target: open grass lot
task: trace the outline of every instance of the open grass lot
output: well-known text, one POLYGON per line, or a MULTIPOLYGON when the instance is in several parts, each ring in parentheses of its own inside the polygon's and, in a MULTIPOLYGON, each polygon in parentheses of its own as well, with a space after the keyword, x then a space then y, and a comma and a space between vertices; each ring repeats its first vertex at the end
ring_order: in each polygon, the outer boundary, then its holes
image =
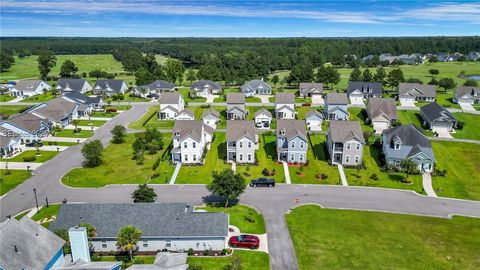
POLYGON ((136 121, 133 122, 128 125, 129 128, 134 129, 142 130, 145 129, 144 124, 149 118, 154 117, 158 113, 159 107, 160 106, 150 106, 146 112, 136 121))
POLYGON ((59 152, 53 151, 39 151, 40 155, 37 155, 37 151, 35 150, 27 150, 11 158, 1 158, 0 161, 19 162, 24 162, 23 158, 26 157, 35 157, 36 159, 37 160, 31 162, 39 163, 42 163, 47 161, 51 159, 56 156, 59 152))
POLYGON ((212 171, 214 170, 221 171, 228 168, 231 168, 231 165, 225 163, 226 147, 226 142, 225 133, 215 133, 214 139, 210 146, 210 150, 208 150, 205 157, 205 161, 203 165, 191 165, 183 164, 180 170, 175 183, 178 184, 209 184, 212 180, 212 171))
POLYGON ((1 171, 0 169, 0 196, 4 195, 5 194, 23 182, 30 177, 30 172, 29 172, 25 170, 9 170, 7 175, 7 170, 2 169, 1 171))
POLYGON ((4 94, 6 95, 1 94, 3 95, 0 95, 0 102, 7 102, 16 98, 15 96, 4 94))
POLYGON ((328 184, 335 185, 339 183, 340 179, 337 167, 329 165, 328 160, 328 154, 325 147, 326 141, 326 136, 317 134, 315 135, 309 135, 310 140, 309 147, 307 154, 308 165, 304 167, 289 167, 289 170, 292 183, 301 184, 328 184), (325 179, 321 179, 320 174, 324 174, 328 177, 325 179))
POLYGON ((444 177, 433 177, 433 186, 437 195, 441 196, 457 198, 463 199, 480 200, 480 145, 476 144, 468 144, 455 142, 433 141, 432 145, 436 160, 435 168, 446 169, 448 174, 444 177))
POLYGON ((78 126, 88 126, 99 127, 106 123, 108 121, 96 120, 79 120, 78 126))
POLYGON ((254 209, 247 206, 241 205, 234 205, 227 208, 219 206, 210 206, 199 208, 195 208, 196 210, 201 209, 205 210, 209 212, 222 212, 230 214, 230 224, 235 226, 239 228, 242 233, 262 234, 266 233, 265 225, 264 221, 263 216, 254 209))
MULTIPOLYGON (((255 251, 237 250, 233 252, 240 257, 242 261, 242 269, 255 270, 266 270, 270 269, 269 259, 269 255, 267 253, 255 251)), ((230 264, 232 257, 230 256, 228 257, 220 257, 216 258, 208 257, 188 257, 187 261, 190 265, 199 265, 203 267, 202 269, 209 270, 224 270, 226 266, 230 264)))
POLYGON ((112 118, 118 115, 120 113, 116 112, 108 112, 96 111, 91 114, 91 117, 97 117, 108 118, 112 118))
POLYGON ((409 124, 414 124, 419 130, 423 132, 424 135, 428 136, 433 137, 434 135, 431 131, 424 129, 422 123, 423 121, 420 115, 420 111, 406 110, 398 110, 397 112, 399 119, 400 123, 404 125, 409 124))
POLYGON ((135 138, 134 134, 127 134, 126 141, 122 144, 111 144, 104 149, 103 156, 103 164, 94 168, 75 168, 68 173, 62 178, 62 182, 66 185, 74 187, 101 187, 110 184, 136 184, 149 183, 162 184, 169 180, 174 170, 174 166, 169 164, 169 146, 171 142, 171 136, 165 133, 163 137, 164 143, 164 148, 156 154, 150 155, 146 153, 144 156, 145 160, 143 165, 137 165, 135 160, 132 160, 133 151, 131 146, 135 138), (160 165, 154 172, 151 167, 157 158, 161 159, 160 165))
POLYGON ((462 130, 455 130, 455 133, 451 133, 454 138, 470 139, 475 140, 480 140, 480 115, 477 115, 465 113, 454 113, 454 115, 458 121, 463 121, 465 124, 462 130))
POLYGON ((56 137, 62 137, 81 138, 87 138, 91 137, 94 133, 93 131, 84 129, 77 133, 75 133, 73 129, 65 129, 54 133, 55 138, 56 137))
POLYGON ((471 236, 480 235, 480 219, 461 217, 455 217, 451 219, 361 211, 323 209, 317 206, 310 205, 297 208, 287 215, 286 219, 295 249, 300 270, 321 269, 457 269, 478 269, 480 265, 480 238, 471 236))
POLYGON ((6 118, 13 114, 17 114, 26 109, 30 107, 31 106, 15 105, 1 105, 0 108, 0 113, 1 117, 6 118))

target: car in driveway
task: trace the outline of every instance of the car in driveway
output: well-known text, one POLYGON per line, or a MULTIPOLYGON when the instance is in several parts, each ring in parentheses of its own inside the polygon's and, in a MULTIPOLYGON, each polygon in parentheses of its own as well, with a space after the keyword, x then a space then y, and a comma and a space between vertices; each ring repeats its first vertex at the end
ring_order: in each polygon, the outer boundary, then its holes
POLYGON ((149 94, 145 97, 149 98, 158 99, 159 97, 159 95, 155 94, 149 94))
POLYGON ((229 241, 229 245, 234 248, 240 247, 241 248, 258 249, 260 245, 260 241, 258 237, 254 235, 237 235, 239 236, 234 236, 230 237, 229 241))
POLYGON ((274 179, 266 178, 259 178, 251 180, 250 185, 252 187, 274 187, 275 185, 275 181, 274 179))

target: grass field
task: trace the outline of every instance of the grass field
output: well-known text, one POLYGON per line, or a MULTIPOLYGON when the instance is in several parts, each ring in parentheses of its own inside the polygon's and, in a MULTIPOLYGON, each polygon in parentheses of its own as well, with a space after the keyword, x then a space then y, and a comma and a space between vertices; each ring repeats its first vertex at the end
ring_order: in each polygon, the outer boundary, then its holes
POLYGON ((108 121, 96 120, 79 120, 78 126, 86 126, 99 127, 106 123, 108 121))
POLYGON ((94 168, 75 168, 68 173, 62 178, 62 182, 66 185, 76 187, 101 187, 110 184, 136 184, 149 183, 162 184, 169 180, 173 172, 174 168, 169 162, 169 151, 168 147, 171 142, 171 136, 165 133, 163 137, 164 143, 164 148, 156 154, 152 155, 146 154, 144 156, 145 160, 143 165, 137 165, 135 160, 132 160, 133 152, 131 145, 135 139, 134 134, 127 134, 125 143, 121 144, 111 144, 104 149, 103 156, 103 164, 94 168), (160 166, 154 171, 151 169, 153 164, 159 157, 161 160, 160 166))
POLYGON ((367 114, 365 109, 361 108, 356 108, 352 107, 347 109, 350 114, 349 120, 352 121, 357 121, 359 122, 362 129, 362 131, 372 132, 374 131, 372 126, 366 124, 366 120, 367 114))
POLYGON ((51 159, 60 153, 56 151, 39 151, 41 155, 37 155, 37 151, 35 150, 27 150, 11 158, 0 158, 0 161, 19 162, 24 162, 23 158, 26 157, 34 157, 36 158, 35 163, 42 163, 47 161, 51 159))
POLYGON ((75 133, 73 129, 65 129, 54 133, 55 138, 56 137, 62 137, 81 138, 87 138, 91 137, 94 133, 93 131, 89 130, 81 130, 80 132, 76 133, 75 133))
POLYGON ((0 106, 0 114, 3 118, 7 118, 11 115, 20 113, 20 111, 24 110, 30 107, 31 106, 17 105, 4 105, 0 106))
POLYGON ((128 125, 129 128, 133 129, 142 130, 146 128, 143 125, 152 115, 157 114, 159 109, 159 106, 150 106, 145 114, 141 116, 138 120, 133 122, 129 124, 128 125))
POLYGON ((235 226, 239 228, 242 233, 261 234, 267 233, 266 232, 264 220, 262 215, 255 210, 247 206, 241 205, 234 205, 227 208, 224 207, 210 206, 199 208, 195 208, 196 210, 201 209, 205 210, 209 212, 222 212, 230 214, 230 224, 235 226))
POLYGON ((2 196, 23 182, 30 177, 30 172, 29 172, 25 170, 9 170, 9 174, 6 173, 7 171, 3 169, 1 170, 0 171, 0 196, 2 196))
POLYGON ((430 131, 425 129, 422 123, 423 121, 420 115, 420 111, 404 110, 398 110, 397 112, 399 119, 400 123, 404 125, 407 124, 414 124, 419 130, 423 132, 423 134, 430 137, 434 136, 433 132, 430 131))
POLYGON ((0 95, 0 102, 7 102, 16 98, 15 96, 5 94, 1 94, 3 95, 0 95))
POLYGON ((480 140, 480 115, 477 115, 465 113, 454 113, 455 118, 459 121, 463 121, 465 124, 462 130, 455 130, 455 133, 451 133, 454 138, 470 139, 475 140, 480 140))
POLYGON ((477 250, 480 246, 480 238, 471 236, 480 234, 480 219, 461 217, 455 217, 451 219, 359 211, 323 209, 314 205, 298 207, 287 215, 286 219, 295 249, 300 270, 321 269, 457 269, 478 269, 480 265, 480 254, 477 250))
POLYGON ((91 114, 91 117, 97 117, 108 118, 112 118, 118 115, 120 113, 116 112, 108 112, 96 111, 91 114))
POLYGON ((457 198, 463 199, 480 200, 480 145, 476 144, 469 144, 453 142, 447 142, 433 141, 432 145, 436 160, 435 168, 440 169, 446 169, 448 174, 444 177, 433 177, 433 186, 437 195, 441 196, 457 198))

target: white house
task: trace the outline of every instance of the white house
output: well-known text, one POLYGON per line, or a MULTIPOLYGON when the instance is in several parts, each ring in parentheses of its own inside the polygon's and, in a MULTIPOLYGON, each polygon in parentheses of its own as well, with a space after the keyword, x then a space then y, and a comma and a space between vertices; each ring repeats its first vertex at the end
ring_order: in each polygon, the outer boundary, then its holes
POLYGON ((255 126, 260 129, 269 129, 273 118, 271 112, 263 108, 257 111, 256 111, 254 116, 255 118, 255 126))
POLYGON ((194 120, 195 115, 194 114, 190 109, 186 108, 182 110, 177 114, 176 120, 194 120))
POLYGON ((295 97, 293 93, 278 92, 275 96, 275 108, 276 118, 281 119, 295 119, 295 97))
POLYGON ((58 91, 62 93, 67 92, 78 92, 82 94, 84 94, 89 91, 92 91, 92 86, 86 80, 82 79, 61 78, 63 79, 58 80, 56 88, 58 91))
POLYGON ((175 121, 173 129, 173 147, 171 151, 172 162, 175 163, 182 162, 180 163, 202 164, 203 160, 204 152, 208 149, 213 137, 213 129, 201 121, 195 120, 183 120, 181 121, 175 121))
POLYGON ((217 124, 220 122, 220 114, 219 112, 211 108, 207 110, 202 114, 202 119, 203 123, 209 126, 214 129, 216 129, 217 124))
POLYGON ((185 103, 183 98, 181 94, 177 92, 166 92, 161 94, 161 96, 159 100, 160 107, 159 114, 158 113, 159 120, 174 120, 178 117, 177 116, 180 111, 184 110, 185 106, 185 103))
POLYGON ((31 113, 24 113, 10 118, 8 120, 0 121, 0 126, 6 129, 10 130, 14 133, 20 135, 22 145, 34 142, 40 142, 43 138, 47 136, 53 124, 47 119, 38 116, 31 113))
POLYGON ((316 110, 311 110, 307 112, 305 116, 305 122, 308 130, 316 131, 320 131, 322 130, 323 114, 316 110))
POLYGON ((209 80, 199 80, 191 85, 190 90, 190 95, 194 97, 207 97, 205 96, 220 94, 222 91, 220 84, 213 82, 209 80))
POLYGON ((118 94, 125 94, 128 90, 128 85, 122 80, 108 79, 110 80, 97 80, 95 85, 93 88, 93 93, 96 95, 101 95, 112 96, 118 94))
POLYGON ((239 163, 255 163, 255 151, 258 150, 259 146, 258 130, 256 128, 253 121, 249 120, 238 120, 234 121, 230 120, 231 121, 227 121, 226 140, 227 138, 227 161, 239 163))
POLYGON ((41 94, 51 89, 51 86, 45 82, 41 80, 20 80, 12 87, 10 91, 11 95, 18 97, 28 96, 28 97, 41 94))
POLYGON ((62 127, 69 125, 72 120, 78 118, 78 105, 65 99, 61 97, 59 97, 35 106, 27 111, 37 116, 48 120, 55 125, 62 127))
POLYGON ((21 140, 20 135, 8 129, 1 126, 0 127, 0 157, 8 157, 12 155, 22 151, 24 149, 23 148, 20 142, 21 140))

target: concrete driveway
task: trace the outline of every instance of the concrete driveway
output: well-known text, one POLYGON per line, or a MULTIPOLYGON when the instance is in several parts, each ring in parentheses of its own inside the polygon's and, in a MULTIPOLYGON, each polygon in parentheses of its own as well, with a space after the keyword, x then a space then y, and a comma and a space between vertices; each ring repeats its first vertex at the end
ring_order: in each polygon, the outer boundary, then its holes
POLYGON ((413 101, 407 100, 409 101, 404 100, 400 100, 401 106, 404 107, 416 107, 415 102, 413 101))
POLYGON ((355 105, 365 105, 363 101, 363 100, 356 98, 352 97, 354 98, 350 97, 350 104, 355 105))
POLYGON ((312 105, 324 105, 324 100, 322 96, 320 95, 312 95, 311 100, 312 98, 312 105))
POLYGON ((453 138, 449 131, 442 129, 438 129, 440 130, 436 130, 436 131, 438 135, 438 137, 443 138, 453 138))
POLYGON ((473 108, 472 104, 464 103, 458 103, 462 109, 462 110, 469 111, 476 111, 474 107, 473 108))
POLYGON ((274 96, 270 95, 255 95, 255 97, 257 97, 261 99, 261 103, 264 104, 268 104, 270 103, 269 98, 274 96))
MULTIPOLYGON (((257 250, 257 251, 261 251, 267 253, 269 253, 268 244, 268 238, 266 233, 264 234, 253 234, 249 233, 241 232, 238 227, 231 225, 229 225, 229 230, 230 228, 228 235, 228 239, 233 236, 237 236, 243 234, 254 235, 258 237, 260 241, 260 246, 257 250)), ((235 249, 245 250, 245 248, 232 248, 235 249)), ((249 250, 251 249, 246 249, 249 250)))

